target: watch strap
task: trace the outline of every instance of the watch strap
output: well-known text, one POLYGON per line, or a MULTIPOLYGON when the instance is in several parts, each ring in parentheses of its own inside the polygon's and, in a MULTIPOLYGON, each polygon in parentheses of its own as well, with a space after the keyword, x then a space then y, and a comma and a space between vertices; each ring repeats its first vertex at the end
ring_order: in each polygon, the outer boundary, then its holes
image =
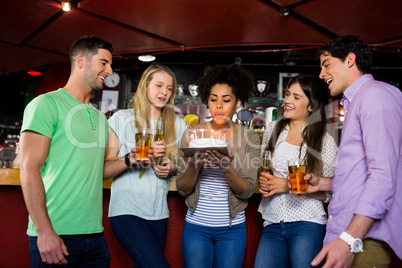
POLYGON ((351 245, 354 239, 355 238, 346 232, 342 232, 340 236, 338 237, 345 241, 348 245, 351 245))
POLYGON ((364 251, 361 249, 360 251, 356 251, 353 244, 355 243, 353 242, 357 242, 356 240, 360 241, 361 245, 362 243, 361 239, 357 238, 356 238, 352 236, 346 232, 344 230, 339 237, 340 238, 346 242, 350 247, 350 251, 353 253, 358 253, 364 251))
POLYGON ((127 153, 125 156, 125 164, 130 168, 132 168, 132 165, 129 158, 130 153, 127 153))

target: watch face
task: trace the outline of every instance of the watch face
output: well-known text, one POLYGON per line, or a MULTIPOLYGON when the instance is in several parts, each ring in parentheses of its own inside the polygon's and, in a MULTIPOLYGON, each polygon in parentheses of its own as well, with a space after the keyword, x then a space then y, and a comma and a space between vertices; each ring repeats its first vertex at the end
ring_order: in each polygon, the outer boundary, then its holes
POLYGON ((363 248, 363 244, 362 240, 358 239, 355 239, 352 243, 351 248, 352 252, 356 253, 361 252, 363 248))
POLYGON ((116 87, 118 84, 120 80, 120 79, 119 75, 115 72, 113 74, 107 77, 106 78, 104 81, 105 85, 110 88, 116 87))

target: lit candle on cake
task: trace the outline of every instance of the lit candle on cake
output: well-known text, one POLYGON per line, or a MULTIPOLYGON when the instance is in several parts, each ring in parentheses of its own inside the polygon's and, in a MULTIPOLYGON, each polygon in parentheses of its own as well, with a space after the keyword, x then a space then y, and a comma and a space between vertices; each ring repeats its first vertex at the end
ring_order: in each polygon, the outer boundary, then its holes
MULTIPOLYGON (((203 129, 193 130, 193 134, 190 135, 190 140, 189 147, 192 148, 208 148, 225 147, 227 146, 227 142, 225 140, 221 140, 222 136, 221 132, 218 133, 220 134, 215 134, 216 138, 214 138, 214 132, 212 129, 210 130, 203 129), (201 136, 198 136, 199 132, 201 132, 201 136), (210 137, 208 137, 208 133, 209 133, 210 137), (218 136, 220 137, 218 140, 218 136), (204 134, 205 131, 205 136, 204 134)), ((225 137, 223 134, 223 138, 225 137)))

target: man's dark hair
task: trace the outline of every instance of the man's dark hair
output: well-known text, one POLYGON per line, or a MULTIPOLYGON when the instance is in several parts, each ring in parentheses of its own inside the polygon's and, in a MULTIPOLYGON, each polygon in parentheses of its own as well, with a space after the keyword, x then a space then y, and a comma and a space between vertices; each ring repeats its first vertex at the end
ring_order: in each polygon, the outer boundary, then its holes
POLYGON ((112 55, 113 53, 113 48, 112 44, 96 36, 83 36, 75 41, 72 46, 69 54, 71 63, 75 62, 75 57, 80 54, 84 55, 86 57, 90 57, 98 53, 98 49, 104 49, 108 50, 112 55))
POLYGON ((372 55, 371 51, 366 43, 361 40, 358 36, 352 35, 347 35, 342 37, 335 39, 326 43, 319 48, 317 52, 318 56, 325 55, 325 56, 329 55, 333 57, 338 58, 343 61, 345 60, 348 54, 352 52, 357 56, 355 61, 358 69, 364 74, 370 73, 372 62, 372 55))

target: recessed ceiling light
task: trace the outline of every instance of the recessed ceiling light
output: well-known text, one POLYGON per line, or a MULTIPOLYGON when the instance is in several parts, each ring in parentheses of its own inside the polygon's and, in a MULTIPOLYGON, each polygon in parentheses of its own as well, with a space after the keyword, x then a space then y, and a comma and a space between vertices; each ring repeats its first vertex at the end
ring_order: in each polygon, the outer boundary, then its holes
POLYGON ((62 8, 63 11, 67 11, 66 12, 71 10, 71 3, 69 2, 61 2, 62 8))
POLYGON ((139 60, 145 62, 150 62, 155 60, 156 58, 155 56, 151 55, 142 55, 138 57, 139 60))
POLYGON ((286 7, 281 7, 280 10, 280 15, 283 16, 288 16, 290 13, 290 8, 286 7))

